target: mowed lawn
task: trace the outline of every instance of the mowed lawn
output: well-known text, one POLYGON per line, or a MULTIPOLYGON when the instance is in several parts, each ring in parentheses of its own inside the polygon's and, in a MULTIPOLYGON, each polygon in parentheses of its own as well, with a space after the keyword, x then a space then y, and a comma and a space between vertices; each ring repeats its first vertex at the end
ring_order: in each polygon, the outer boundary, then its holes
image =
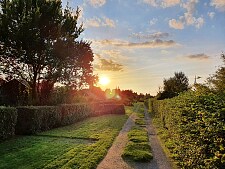
POLYGON ((34 169, 43 168, 62 168, 67 169, 71 168, 76 169, 83 169, 96 168, 99 162, 103 159, 116 136, 117 136, 127 119, 127 115, 104 115, 106 116, 95 117, 89 118, 83 121, 76 124, 71 125, 40 133, 34 136, 22 136, 0 143, 0 169, 9 169, 16 168, 21 169, 26 168, 36 168, 34 169))

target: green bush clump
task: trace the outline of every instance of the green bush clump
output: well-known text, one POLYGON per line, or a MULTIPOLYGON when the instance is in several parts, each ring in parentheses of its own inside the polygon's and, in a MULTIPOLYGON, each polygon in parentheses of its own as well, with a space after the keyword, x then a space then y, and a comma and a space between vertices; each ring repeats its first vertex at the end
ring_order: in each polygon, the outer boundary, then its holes
POLYGON ((15 135, 15 128, 17 117, 17 110, 14 108, 4 107, 0 107, 0 141, 4 140, 11 137, 15 135))
POLYGON ((128 138, 129 142, 127 143, 123 153, 122 156, 123 158, 132 160, 136 161, 140 161, 144 162, 149 161, 153 158, 151 151, 151 148, 149 144, 148 135, 146 130, 142 128, 136 127, 132 128, 128 133, 128 138))
POLYGON ((225 152, 225 95, 217 95, 212 93, 199 95, 198 93, 191 91, 182 94, 177 97, 160 101, 155 100, 152 107, 154 112, 154 117, 160 120, 162 127, 163 125, 164 130, 168 130, 168 137, 173 141, 168 144, 173 157, 177 160, 181 168, 209 168, 220 169, 225 168, 224 156, 225 152))

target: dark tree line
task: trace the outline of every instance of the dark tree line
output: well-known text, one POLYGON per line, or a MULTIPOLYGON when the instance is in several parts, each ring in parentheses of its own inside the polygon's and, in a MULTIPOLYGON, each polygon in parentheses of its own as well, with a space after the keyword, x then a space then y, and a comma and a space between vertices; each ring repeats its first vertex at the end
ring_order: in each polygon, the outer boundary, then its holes
POLYGON ((74 89, 82 88, 83 86, 92 85, 95 80, 92 69, 93 54, 90 46, 90 42, 80 40, 76 40, 84 30, 82 24, 78 24, 79 13, 80 12, 78 7, 75 12, 71 8, 67 7, 63 10, 61 1, 49 0, 1 0, 0 3, 1 8, 0 17, 0 73, 6 75, 9 79, 11 78, 22 79, 28 82, 31 88, 32 99, 35 104, 37 100, 38 89, 46 90, 49 92, 57 81, 74 89))

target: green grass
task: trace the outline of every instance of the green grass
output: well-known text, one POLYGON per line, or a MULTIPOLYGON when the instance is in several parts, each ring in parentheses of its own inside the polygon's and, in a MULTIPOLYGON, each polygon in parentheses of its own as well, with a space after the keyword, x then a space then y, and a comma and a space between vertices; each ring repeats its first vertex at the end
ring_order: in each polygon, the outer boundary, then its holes
POLYGON ((128 133, 128 137, 129 141, 126 146, 122 155, 123 158, 126 159, 136 161, 140 161, 145 162, 150 161, 153 157, 151 152, 151 148, 149 144, 148 135, 146 130, 142 128, 135 126, 137 127, 133 127, 128 133))
POLYGON ((117 136, 123 125, 127 119, 127 115, 105 115, 107 116, 93 117, 85 120, 77 124, 72 125, 52 130, 46 132, 40 133, 36 136, 25 136, 16 138, 0 143, 0 168, 8 169, 15 168, 36 168, 34 169, 43 168, 67 168, 82 169, 96 168, 99 162, 103 159, 116 136, 117 136))
POLYGON ((125 106, 125 109, 126 115, 130 116, 133 112, 133 106, 125 106))
POLYGON ((142 126, 146 124, 144 119, 140 118, 139 118, 135 120, 135 124, 142 126))

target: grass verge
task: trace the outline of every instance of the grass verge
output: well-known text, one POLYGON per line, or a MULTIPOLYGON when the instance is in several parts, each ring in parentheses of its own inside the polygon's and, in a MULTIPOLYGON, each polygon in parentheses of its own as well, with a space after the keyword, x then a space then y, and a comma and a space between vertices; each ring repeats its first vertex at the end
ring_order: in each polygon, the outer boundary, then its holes
POLYGON ((158 118, 154 116, 150 113, 151 116, 153 120, 152 121, 155 128, 161 145, 163 149, 163 150, 168 158, 171 159, 172 168, 174 169, 178 169, 178 164, 174 159, 174 154, 171 153, 171 150, 174 148, 175 144, 175 143, 170 137, 168 130, 167 130, 164 128, 162 123, 161 122, 160 118, 158 118))

